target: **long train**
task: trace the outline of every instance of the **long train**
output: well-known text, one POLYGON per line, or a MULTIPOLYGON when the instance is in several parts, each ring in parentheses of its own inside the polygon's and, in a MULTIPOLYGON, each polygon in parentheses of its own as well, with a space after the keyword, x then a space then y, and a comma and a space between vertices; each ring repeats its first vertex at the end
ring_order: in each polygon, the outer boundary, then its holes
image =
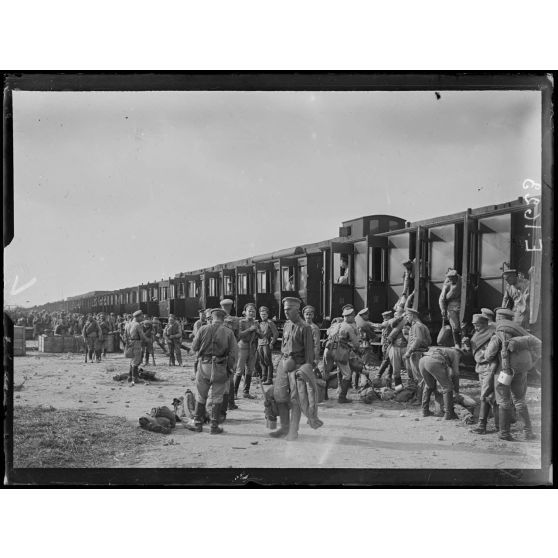
POLYGON ((239 315, 247 301, 270 307, 271 315, 282 321, 281 301, 284 296, 296 296, 317 309, 317 321, 340 315, 342 306, 351 303, 359 310, 368 306, 372 321, 381 321, 381 313, 395 304, 403 288, 403 261, 415 259, 415 289, 418 294, 413 300, 414 307, 423 313, 430 328, 436 331, 442 322, 438 301, 447 270, 452 267, 462 276, 461 317, 463 323, 470 323, 471 315, 482 307, 494 308, 501 304, 504 288, 502 273, 505 268, 513 268, 531 280, 531 299, 530 320, 532 332, 540 328, 540 253, 534 249, 533 229, 526 227, 525 214, 527 206, 523 198, 512 201, 415 222, 389 215, 371 215, 343 222, 337 237, 192 271, 178 273, 173 277, 113 291, 96 291, 35 307, 38 311, 97 312, 131 313, 140 307, 147 315, 166 318, 172 313, 189 321, 195 320, 199 309, 218 306, 222 298, 234 300, 234 310, 239 315))

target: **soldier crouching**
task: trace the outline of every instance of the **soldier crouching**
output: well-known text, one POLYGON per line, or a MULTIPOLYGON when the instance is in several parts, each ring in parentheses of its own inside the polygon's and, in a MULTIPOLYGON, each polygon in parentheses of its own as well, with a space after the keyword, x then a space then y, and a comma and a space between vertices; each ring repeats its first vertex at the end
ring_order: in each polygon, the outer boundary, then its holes
POLYGON ((193 342, 192 349, 197 352, 199 360, 196 376, 196 406, 194 416, 194 424, 186 428, 195 432, 202 432, 202 427, 206 412, 206 406, 208 399, 211 406, 211 434, 219 434, 223 432, 222 428, 218 426, 228 378, 228 369, 234 367, 237 354, 237 346, 236 339, 232 331, 224 325, 225 311, 219 308, 211 311, 212 323, 202 326, 198 331, 193 342))

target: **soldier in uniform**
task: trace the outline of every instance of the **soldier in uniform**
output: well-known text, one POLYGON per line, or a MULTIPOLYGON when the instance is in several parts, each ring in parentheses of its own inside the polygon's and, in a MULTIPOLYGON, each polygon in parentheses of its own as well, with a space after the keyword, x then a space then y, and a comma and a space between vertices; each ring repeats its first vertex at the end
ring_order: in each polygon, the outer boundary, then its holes
POLYGON ((393 370, 389 356, 389 352, 390 342, 387 340, 392 330, 391 321, 393 318, 393 312, 389 310, 382 313, 383 322, 380 326, 381 330, 382 356, 382 360, 376 376, 377 379, 381 379, 382 375, 386 370, 388 371, 387 380, 388 385, 391 386, 391 379, 393 375, 393 370))
POLYGON ((153 332, 154 340, 162 350, 166 356, 168 352, 165 344, 164 333, 164 329, 161 323, 157 317, 153 317, 152 323, 153 327, 153 332))
MULTIPOLYGON (((206 315, 206 311, 201 308, 198 310, 199 315, 199 319, 195 322, 193 326, 193 330, 190 336, 192 340, 196 335, 200 328, 208 323, 206 315)), ((198 374, 197 373, 199 362, 199 355, 197 355, 194 364, 194 374, 198 374)))
MULTIPOLYGON (((89 315, 86 323, 83 328, 82 333, 86 346, 85 362, 87 362, 87 358, 89 355, 90 362, 93 362, 93 354, 97 354, 99 350, 99 338, 102 338, 102 331, 98 323, 93 315, 89 315)), ((101 358, 97 357, 97 362, 99 362, 101 358)))
POLYGON ((461 278, 455 269, 449 269, 446 276, 439 299, 439 305, 443 319, 448 319, 452 330, 454 346, 458 348, 461 346, 461 329, 460 320, 461 298, 461 278))
POLYGON ((495 325, 490 327, 488 317, 484 314, 473 314, 472 321, 475 331, 471 339, 471 350, 475 363, 475 370, 479 376, 479 380, 481 389, 480 394, 480 402, 479 419, 477 427, 471 431, 478 434, 486 434, 486 430, 488 418, 491 408, 494 416, 496 430, 499 430, 499 424, 498 407, 495 401, 494 382, 495 362, 491 363, 486 360, 485 356, 485 352, 492 337, 495 331, 495 325))
MULTIPOLYGON (((222 309, 224 310, 225 314, 224 324, 232 331, 237 341, 239 340, 239 319, 235 316, 231 315, 232 309, 234 302, 230 299, 223 299, 220 303, 222 309)), ((227 410, 232 410, 239 409, 235 402, 235 393, 234 384, 235 378, 234 376, 235 370, 234 366, 228 370, 229 379, 225 389, 225 394, 227 398, 227 404, 226 406, 227 410)), ((223 409, 226 407, 223 403, 223 409)))
POLYGON ((281 351, 281 359, 278 366, 275 382, 273 387, 275 400, 279 411, 281 425, 279 429, 271 432, 270 436, 275 438, 284 437, 289 441, 297 440, 298 432, 302 411, 298 394, 297 375, 304 366, 306 372, 312 374, 315 355, 311 328, 301 319, 300 310, 301 303, 299 299, 292 297, 285 297, 283 301, 284 312, 287 318, 283 331, 281 351))
POLYGON ((54 334, 57 335, 62 335, 60 336, 68 335, 69 328, 65 320, 66 319, 62 319, 56 326, 54 330, 54 334))
POLYGON ((417 394, 416 396, 418 405, 422 402, 422 395, 424 383, 419 366, 419 362, 423 355, 428 349, 432 341, 429 331, 425 324, 421 321, 419 313, 416 309, 406 308, 405 313, 405 318, 410 325, 409 336, 407 344, 407 349, 403 356, 404 359, 408 359, 409 366, 417 384, 417 394))
POLYGON ((355 323, 355 311, 352 306, 346 305, 342 313, 343 318, 338 331, 338 341, 337 348, 334 352, 334 358, 341 375, 341 383, 338 401, 340 403, 350 403, 353 401, 346 397, 351 384, 352 376, 352 371, 349 364, 351 351, 358 353, 360 352, 360 344, 355 323))
POLYGON ((105 314, 101 313, 99 319, 99 325, 101 329, 102 333, 102 337, 99 344, 98 361, 102 360, 101 359, 101 353, 106 359, 106 346, 108 334, 111 332, 111 326, 109 322, 106 318, 105 314))
POLYGON ((182 366, 181 344, 182 338, 182 329, 176 320, 174 315, 170 313, 168 323, 164 330, 164 335, 169 348, 169 366, 175 366, 175 356, 179 366, 182 366))
POLYGON ((129 367, 129 374, 128 381, 133 387, 139 379, 139 365, 141 364, 142 356, 142 343, 147 341, 142 325, 143 318, 144 318, 142 310, 138 310, 133 313, 133 320, 127 323, 126 329, 127 345, 132 350, 132 354, 129 367))
POLYGON ((244 318, 239 320, 238 360, 234 384, 234 392, 237 397, 241 379, 244 375, 244 382, 243 397, 250 399, 255 398, 249 392, 251 383, 251 379, 254 372, 258 340, 262 335, 259 325, 255 318, 256 316, 256 306, 252 303, 247 303, 244 308, 244 318))
POLYGON ((516 314, 513 310, 501 308, 496 311, 496 329, 485 351, 484 358, 489 363, 495 362, 496 366, 494 374, 496 399, 499 409, 500 440, 515 441, 510 432, 513 403, 524 424, 524 433, 525 439, 529 440, 534 438, 530 417, 525 398, 527 389, 527 374, 540 355, 540 341, 525 330, 515 322, 516 314), (523 342, 528 347, 523 347, 523 342))
POLYGON ((480 313, 486 317, 488 322, 488 326, 494 328, 496 327, 495 320, 495 315, 493 311, 491 309, 487 308, 482 308, 480 313))
POLYGON ((529 311, 529 294, 530 284, 528 280, 522 277, 518 277, 517 271, 513 269, 508 269, 502 274, 506 283, 501 308, 507 308, 513 311, 514 314, 513 321, 523 328, 528 327, 529 311))
POLYGON ((402 384, 401 375, 401 370, 406 367, 403 357, 406 351, 407 345, 407 340, 404 334, 403 330, 405 326, 405 320, 403 308, 399 306, 395 313, 394 318, 389 321, 388 325, 390 332, 385 339, 388 345, 388 349, 387 353, 393 373, 394 383, 395 386, 402 384))
POLYGON ((154 330, 152 321, 147 319, 142 322, 142 325, 146 339, 146 341, 142 341, 142 361, 145 354, 145 365, 149 365, 149 355, 152 354, 153 365, 155 365, 154 350, 154 330))
POLYGON ((206 412, 206 404, 211 390, 209 401, 211 405, 211 434, 219 434, 223 432, 222 428, 218 426, 221 418, 221 406, 224 402, 225 388, 228 381, 228 371, 234 367, 237 354, 237 344, 236 339, 230 328, 223 325, 226 314, 222 309, 212 309, 212 323, 204 325, 199 329, 193 342, 192 348, 199 356, 200 361, 196 378, 196 406, 194 416, 194 425, 187 428, 196 432, 202 432, 202 427, 206 412))
POLYGON ((273 368, 272 353, 273 347, 279 336, 277 328, 273 321, 269 319, 269 309, 265 306, 261 306, 259 310, 260 320, 259 326, 261 333, 258 342, 257 351, 262 372, 262 381, 264 385, 273 385, 273 368))

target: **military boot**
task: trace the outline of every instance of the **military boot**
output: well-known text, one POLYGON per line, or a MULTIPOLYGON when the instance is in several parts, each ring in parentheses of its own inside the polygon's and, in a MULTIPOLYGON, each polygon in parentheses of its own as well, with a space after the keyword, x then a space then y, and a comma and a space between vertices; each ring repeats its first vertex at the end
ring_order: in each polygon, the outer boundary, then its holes
POLYGON ((519 415, 524 423, 524 436, 526 440, 532 440, 536 438, 535 434, 534 434, 532 429, 532 425, 528 409, 525 405, 519 411, 519 415))
POLYGON ((507 441, 517 441, 511 434, 511 410, 507 408, 500 406, 499 409, 499 420, 500 430, 499 439, 507 441))
POLYGON ((133 375, 133 377, 132 384, 137 383, 139 383, 140 380, 139 375, 139 366, 133 366, 133 371, 132 369, 133 375))
POLYGON ((221 403, 213 403, 211 411, 211 423, 210 434, 220 434, 224 432, 223 428, 218 426, 219 422, 221 406, 221 403))
POLYGON ((376 378, 380 379, 385 371, 389 367, 390 363, 389 359, 385 358, 382 362, 379 368, 377 373, 376 378))
POLYGON ((196 432, 202 432, 203 428, 202 427, 205 417, 206 413, 206 403, 200 403, 196 402, 194 417, 194 425, 186 424, 185 426, 188 430, 196 432))
POLYGON ((290 419, 290 415, 288 403, 277 403, 279 413, 280 421, 280 428, 269 433, 269 436, 275 438, 280 438, 285 436, 289 433, 290 419))
POLYGON ((435 409, 434 416, 439 417, 443 417, 445 413, 443 396, 439 391, 435 389, 434 392, 435 405, 435 409))
POLYGON ((133 381, 133 368, 131 364, 129 367, 128 383, 134 382, 133 381))
POLYGON ((240 384, 242 378, 242 374, 237 373, 234 377, 234 394, 235 398, 238 398, 238 392, 240 384))
POLYGON ((429 407, 430 401, 431 396, 434 391, 434 389, 427 387, 426 387, 423 392, 422 397, 422 416, 425 417, 431 416, 432 414, 429 407))
POLYGON ((352 400, 347 398, 347 393, 349 389, 351 381, 343 379, 341 383, 341 387, 340 392, 338 399, 338 403, 352 403, 352 400))
POLYGON ((443 397, 445 409, 444 420, 454 420, 460 418, 455 414, 454 407, 453 391, 449 391, 443 394, 443 397))
POLYGON ((500 428, 499 427, 500 422, 499 421, 500 416, 499 413, 499 405, 494 401, 491 406, 491 408, 494 419, 495 430, 498 432, 500 428))
POLYGON ((243 397, 249 399, 255 399, 255 396, 251 395, 249 392, 251 384, 251 380, 252 376, 247 374, 246 373, 244 384, 243 397))
POLYGON ((299 406, 295 404, 291 411, 290 421, 288 434, 286 438, 287 441, 295 441, 298 437, 298 433, 301 416, 301 410, 299 406))
POLYGON ((485 401, 481 401, 480 406, 478 426, 470 431, 474 433, 483 435, 486 434, 487 419, 489 413, 490 407, 489 403, 485 401))
POLYGON ((224 394, 221 404, 220 409, 220 413, 219 422, 222 423, 226 420, 227 414, 228 398, 228 394, 224 394))

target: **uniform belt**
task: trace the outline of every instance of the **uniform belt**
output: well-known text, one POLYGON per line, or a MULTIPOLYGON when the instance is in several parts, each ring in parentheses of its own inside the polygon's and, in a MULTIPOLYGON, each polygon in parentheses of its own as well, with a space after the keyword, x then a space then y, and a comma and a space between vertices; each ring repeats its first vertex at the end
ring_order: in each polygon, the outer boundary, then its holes
POLYGON ((213 362, 217 364, 222 364, 226 362, 227 358, 228 357, 220 357, 208 355, 201 355, 199 360, 203 363, 209 363, 213 362))

